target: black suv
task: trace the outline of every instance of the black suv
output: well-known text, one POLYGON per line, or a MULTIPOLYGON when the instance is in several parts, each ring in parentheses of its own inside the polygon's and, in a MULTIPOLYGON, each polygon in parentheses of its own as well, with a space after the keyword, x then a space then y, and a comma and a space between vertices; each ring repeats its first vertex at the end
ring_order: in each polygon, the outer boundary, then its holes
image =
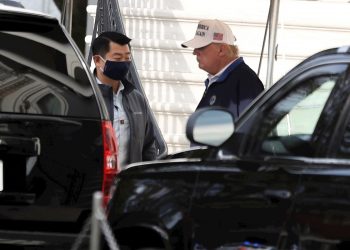
POLYGON ((166 160, 132 165, 118 175, 114 194, 109 207, 109 221, 121 249, 221 249, 264 249, 303 250, 326 249, 331 250, 350 249, 350 61, 350 47, 343 47, 324 51, 312 56, 294 68, 268 90, 261 94, 236 122, 228 111, 214 107, 199 110, 191 116, 187 124, 187 135, 190 141, 205 146, 170 156, 166 160))
POLYGON ((118 171, 116 157, 116 146, 113 129, 102 96, 86 63, 69 35, 55 18, 17 8, 9 7, 0 4, 0 249, 15 247, 22 249, 69 249, 90 214, 93 191, 103 191, 105 204, 109 198, 109 192, 113 179, 118 171))

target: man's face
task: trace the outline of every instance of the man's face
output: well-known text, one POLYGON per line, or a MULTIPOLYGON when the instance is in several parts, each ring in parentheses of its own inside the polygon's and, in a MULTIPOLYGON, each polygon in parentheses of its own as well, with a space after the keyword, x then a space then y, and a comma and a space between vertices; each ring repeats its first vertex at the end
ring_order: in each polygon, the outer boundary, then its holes
MULTIPOLYGON (((131 54, 128 44, 122 45, 112 42, 110 42, 109 45, 109 50, 106 54, 104 58, 106 60, 122 62, 123 61, 131 61, 131 54)), ((105 61, 104 61, 98 56, 96 56, 95 59, 95 63, 97 68, 103 69, 105 65, 105 61)))
POLYGON ((218 71, 218 66, 219 54, 220 50, 218 46, 215 44, 211 43, 211 44, 201 48, 194 49, 193 54, 196 55, 196 56, 198 63, 199 68, 209 73, 210 74, 215 75, 218 71))

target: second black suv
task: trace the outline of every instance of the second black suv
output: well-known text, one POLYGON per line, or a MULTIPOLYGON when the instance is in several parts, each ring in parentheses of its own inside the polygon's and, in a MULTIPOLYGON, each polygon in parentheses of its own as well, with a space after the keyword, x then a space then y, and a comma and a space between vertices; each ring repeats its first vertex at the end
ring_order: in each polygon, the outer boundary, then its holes
POLYGON ((186 130, 190 142, 204 146, 173 155, 164 160, 131 165, 117 176, 114 194, 109 206, 108 219, 121 249, 151 249, 182 250, 204 249, 229 250, 250 249, 283 250, 300 249, 307 250, 322 249, 335 250, 350 249, 350 188, 350 47, 341 47, 320 52, 302 62, 256 99, 238 120, 234 121, 228 110, 213 107, 199 110, 190 116, 186 130))

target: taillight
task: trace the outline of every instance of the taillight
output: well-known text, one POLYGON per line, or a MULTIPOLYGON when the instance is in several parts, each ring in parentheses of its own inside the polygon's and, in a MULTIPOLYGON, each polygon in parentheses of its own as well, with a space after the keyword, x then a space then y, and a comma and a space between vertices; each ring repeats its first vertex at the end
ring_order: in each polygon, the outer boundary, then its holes
POLYGON ((103 147, 103 179, 102 188, 103 198, 103 202, 105 206, 107 205, 111 195, 110 190, 113 184, 114 180, 116 176, 119 171, 119 168, 117 158, 117 142, 114 130, 110 121, 102 121, 102 125, 103 147))

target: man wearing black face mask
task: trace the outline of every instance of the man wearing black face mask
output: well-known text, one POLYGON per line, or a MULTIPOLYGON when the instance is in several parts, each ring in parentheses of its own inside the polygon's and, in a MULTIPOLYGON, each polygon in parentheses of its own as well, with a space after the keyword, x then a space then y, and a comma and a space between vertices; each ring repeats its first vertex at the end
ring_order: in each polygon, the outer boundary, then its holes
POLYGON ((143 96, 126 78, 130 65, 131 59, 131 55, 129 43, 131 39, 121 33, 115 32, 104 32, 97 37, 92 43, 91 47, 93 55, 93 59, 96 67, 94 71, 95 76, 105 100, 113 125, 116 135, 118 143, 118 157, 119 165, 122 169, 127 164, 141 161, 154 160, 156 156, 155 141, 154 131, 146 101, 143 96))

